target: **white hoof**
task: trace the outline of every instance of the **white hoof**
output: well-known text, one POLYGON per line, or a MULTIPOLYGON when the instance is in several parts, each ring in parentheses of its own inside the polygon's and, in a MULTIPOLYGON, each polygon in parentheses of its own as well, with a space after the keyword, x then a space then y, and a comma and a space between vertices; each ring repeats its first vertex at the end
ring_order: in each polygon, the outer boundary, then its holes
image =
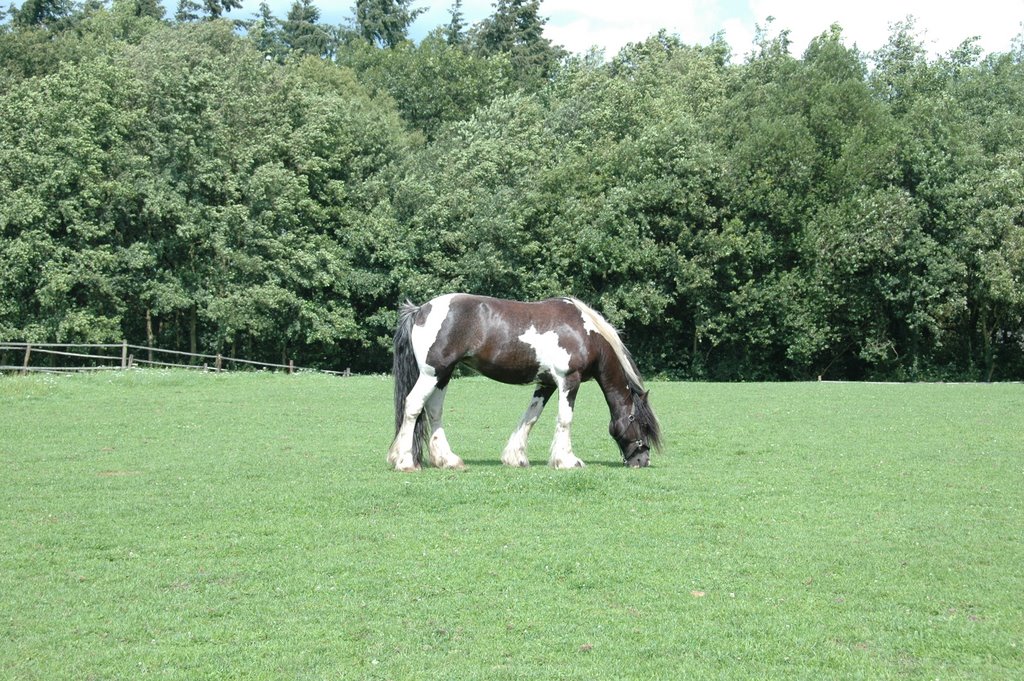
POLYGON ((429 451, 429 460, 431 465, 437 468, 461 470, 465 468, 465 465, 461 458, 454 454, 448 446, 446 441, 431 440, 429 451))
POLYGON ((501 460, 502 464, 512 467, 527 467, 530 465, 524 450, 520 449, 506 449, 501 456, 501 460))
POLYGON ((552 468, 557 469, 562 469, 585 468, 585 463, 573 455, 568 455, 556 459, 552 459, 549 463, 552 468))
POLYGON ((431 461, 432 465, 440 469, 459 470, 464 470, 466 466, 462 459, 453 454, 442 459, 434 459, 431 461))
MULTIPOLYGON (((410 453, 404 456, 396 457, 395 458, 393 465, 396 471, 403 472, 410 472, 419 471, 421 467, 410 453)), ((389 463, 391 463, 391 458, 389 455, 389 463)))

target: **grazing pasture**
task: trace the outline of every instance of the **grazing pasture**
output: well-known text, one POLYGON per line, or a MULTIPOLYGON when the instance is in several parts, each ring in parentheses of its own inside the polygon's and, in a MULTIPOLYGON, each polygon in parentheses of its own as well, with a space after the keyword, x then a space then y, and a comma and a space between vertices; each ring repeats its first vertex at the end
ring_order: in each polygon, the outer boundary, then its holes
POLYGON ((497 460, 531 390, 468 377, 451 383, 445 413, 449 438, 467 471, 390 472, 384 459, 393 434, 390 378, 130 371, 86 376, 0 377, 0 677, 19 679, 211 678, 370 679, 606 679, 735 678, 1007 679, 1024 673, 1024 385, 699 384, 651 382, 651 402, 664 427, 666 450, 648 469, 628 470, 607 431, 608 412, 598 388, 587 383, 580 392, 573 429, 575 449, 587 468, 558 472, 545 467, 555 411, 546 411, 531 438, 531 469, 503 468, 497 460))

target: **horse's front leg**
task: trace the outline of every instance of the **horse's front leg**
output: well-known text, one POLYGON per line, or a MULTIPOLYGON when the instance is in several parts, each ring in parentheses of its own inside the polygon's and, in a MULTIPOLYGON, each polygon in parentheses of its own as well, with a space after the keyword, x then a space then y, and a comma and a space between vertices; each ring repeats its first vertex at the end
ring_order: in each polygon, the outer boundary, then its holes
POLYGON ((528 408, 515 432, 511 436, 501 456, 502 463, 509 466, 520 467, 528 467, 529 463, 526 453, 527 442, 530 431, 539 418, 545 406, 555 390, 554 386, 539 385, 535 391, 528 408))
POLYGON ((446 388, 436 391, 428 400, 426 405, 427 413, 430 422, 431 434, 428 442, 429 458, 431 465, 439 468, 458 469, 464 469, 465 465, 462 459, 454 454, 446 437, 442 422, 443 412, 443 405, 446 393, 446 388))
POLYGON ((549 461, 550 466, 557 469, 579 468, 585 466, 584 462, 575 456, 572 450, 570 431, 573 415, 574 404, 580 383, 579 378, 568 376, 558 382, 558 413, 555 433, 551 449, 551 455, 549 461))

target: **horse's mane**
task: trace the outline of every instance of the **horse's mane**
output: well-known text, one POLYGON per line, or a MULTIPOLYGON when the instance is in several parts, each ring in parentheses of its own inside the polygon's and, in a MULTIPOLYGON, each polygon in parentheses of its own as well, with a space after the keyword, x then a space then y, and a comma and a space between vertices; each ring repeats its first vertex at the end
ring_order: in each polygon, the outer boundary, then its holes
POLYGON ((600 314, 576 298, 569 297, 565 299, 575 305, 584 317, 610 345, 623 368, 631 388, 636 392, 643 392, 644 388, 642 380, 630 353, 623 343, 616 329, 600 314))

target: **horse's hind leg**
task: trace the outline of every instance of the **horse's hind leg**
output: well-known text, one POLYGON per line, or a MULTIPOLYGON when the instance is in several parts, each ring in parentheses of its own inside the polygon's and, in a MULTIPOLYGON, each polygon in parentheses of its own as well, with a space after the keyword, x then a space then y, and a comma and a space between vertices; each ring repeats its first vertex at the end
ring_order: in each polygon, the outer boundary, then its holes
POLYGON ((529 463, 526 453, 527 442, 530 431, 539 418, 544 408, 554 391, 554 386, 546 386, 540 385, 535 391, 528 408, 515 432, 510 437, 501 457, 502 463, 509 466, 522 467, 528 467, 529 463))
POLYGON ((427 413, 430 423, 431 434, 428 442, 429 458, 431 465, 439 468, 462 469, 466 466, 461 458, 454 454, 446 437, 442 422, 443 412, 443 405, 446 393, 446 388, 434 392, 427 401, 426 406, 427 413))
POLYGON ((424 409, 427 402, 436 391, 437 382, 435 378, 421 373, 415 384, 405 400, 403 418, 395 438, 389 450, 387 461, 398 471, 416 471, 420 466, 419 462, 420 454, 413 451, 415 447, 420 447, 421 443, 415 441, 416 423, 424 409))

